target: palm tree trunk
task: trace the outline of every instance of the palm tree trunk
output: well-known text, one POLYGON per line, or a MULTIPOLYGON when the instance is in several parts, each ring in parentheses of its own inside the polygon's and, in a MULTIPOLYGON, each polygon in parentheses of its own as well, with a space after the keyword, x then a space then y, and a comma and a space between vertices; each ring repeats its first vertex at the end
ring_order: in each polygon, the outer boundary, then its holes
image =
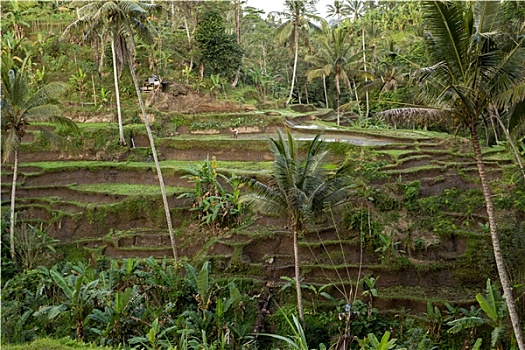
MULTIPOLYGON (((241 11, 242 13, 241 4, 241 0, 236 0, 235 2, 235 6, 236 28, 236 38, 237 44, 241 45, 241 11)), ((240 67, 239 67, 236 72, 234 80, 231 85, 234 89, 237 85, 239 80, 240 74, 240 67)))
POLYGON ((120 100, 118 80, 118 76, 116 58, 115 46, 114 37, 111 37, 111 44, 113 64, 114 79, 117 109, 118 122, 119 130, 119 144, 126 145, 126 141, 125 143, 123 128, 121 111, 120 100))
POLYGON ((355 95, 356 101, 357 106, 359 115, 361 115, 360 99, 359 98, 357 88, 355 82, 355 80, 353 80, 353 90, 355 95))
POLYGON ((175 0, 171 0, 170 5, 170 12, 171 16, 170 21, 170 28, 173 29, 174 29, 175 25, 175 0))
POLYGON ((301 323, 304 328, 304 317, 302 299, 302 295, 300 279, 300 263, 299 258, 298 235, 298 225, 294 223, 293 228, 293 241, 295 273, 296 290, 297 296, 297 302, 299 317, 301 323))
POLYGON ((15 245, 15 241, 14 237, 15 233, 15 210, 16 190, 18 170, 19 154, 19 150, 15 150, 14 155, 13 174, 11 196, 10 219, 10 233, 9 237, 10 247, 10 254, 14 264, 16 264, 15 245))
POLYGON ((177 262, 178 260, 177 246, 173 229, 169 205, 162 173, 159 162, 153 137, 145 109, 144 103, 142 99, 137 77, 133 65, 132 57, 128 57, 128 62, 131 75, 134 83, 142 114, 146 128, 154 161, 161 191, 163 202, 167 223, 171 244, 174 261, 177 262))
POLYGON ((309 99, 307 85, 306 82, 304 86, 305 94, 306 104, 311 104, 309 103, 309 99))
POLYGON ((336 88, 337 94, 337 126, 340 126, 340 89, 339 74, 336 74, 335 79, 336 88))
MULTIPOLYGON (((364 24, 362 27, 362 44, 363 56, 364 66, 364 70, 365 74, 367 72, 366 57, 365 49, 366 49, 365 41, 365 37, 364 24)), ((368 118, 370 109, 369 103, 369 99, 368 90, 365 91, 366 105, 366 111, 365 118, 368 118)), ((367 77, 365 75, 365 81, 368 81, 367 77)))
POLYGON ((340 94, 338 91, 337 96, 337 126, 340 126, 340 94))
POLYGON ((322 79, 323 77, 323 83, 324 93, 326 108, 329 108, 328 96, 327 93, 326 80, 326 76, 323 72, 322 79))
POLYGON ((298 58, 299 44, 298 46, 299 34, 297 27, 295 30, 295 50, 293 72, 291 83, 290 93, 288 98, 286 102, 286 105, 288 105, 292 99, 293 92, 295 80, 296 78, 296 73, 298 58))
POLYGON ((495 219, 495 215, 490 185, 486 176, 484 163, 475 123, 471 128, 471 138, 481 183, 488 217, 494 255, 500 282, 502 286, 510 317, 517 343, 520 350, 525 350, 525 344, 514 299, 512 293, 510 281, 506 270, 501 248, 495 219))

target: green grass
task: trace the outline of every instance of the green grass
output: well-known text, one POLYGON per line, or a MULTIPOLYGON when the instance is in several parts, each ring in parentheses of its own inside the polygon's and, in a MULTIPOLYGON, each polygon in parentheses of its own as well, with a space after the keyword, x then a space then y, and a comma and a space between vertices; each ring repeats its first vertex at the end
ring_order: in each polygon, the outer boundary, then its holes
MULTIPOLYGON (((114 183, 99 183, 97 184, 79 184, 70 186, 70 188, 76 191, 84 192, 107 193, 107 194, 132 196, 137 195, 144 196, 161 194, 160 187, 157 185, 144 185, 136 184, 114 183)), ((174 187, 166 186, 166 191, 167 195, 172 195, 187 192, 187 188, 174 187)))
POLYGON ((82 343, 72 340, 68 338, 58 339, 43 338, 35 340, 30 343, 16 345, 2 344, 1 348, 4 350, 40 350, 44 349, 49 350, 59 350, 82 349, 112 349, 109 347, 101 347, 89 344, 82 343))
MULTIPOLYGON (((121 170, 140 169, 146 170, 150 169, 154 169, 154 164, 146 162, 123 162, 101 161, 66 161, 56 162, 30 162, 21 164, 21 166, 29 167, 30 166, 39 167, 44 171, 68 171, 80 169, 96 170, 104 168, 121 170)), ((247 172, 270 171, 272 162, 266 162, 222 161, 219 159, 217 163, 219 171, 223 171, 237 173, 236 171, 243 172, 247 172)), ((205 160, 193 161, 185 161, 168 160, 160 162, 161 169, 170 169, 183 172, 189 168, 198 168, 203 164, 205 160)))
POLYGON ((442 170, 443 167, 441 166, 429 165, 425 165, 425 166, 409 168, 407 169, 385 170, 384 173, 389 174, 411 174, 423 171, 432 170, 442 170))

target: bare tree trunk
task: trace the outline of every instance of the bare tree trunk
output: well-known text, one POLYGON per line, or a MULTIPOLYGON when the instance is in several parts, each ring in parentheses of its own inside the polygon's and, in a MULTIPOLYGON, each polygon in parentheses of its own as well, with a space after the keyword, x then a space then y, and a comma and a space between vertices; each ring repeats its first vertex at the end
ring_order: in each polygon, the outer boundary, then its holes
POLYGON ((353 80, 353 90, 355 95, 358 111, 359 115, 361 115, 360 99, 359 98, 357 88, 355 82, 355 80, 353 80))
POLYGON ((111 45, 112 53, 114 78, 117 110, 118 121, 119 133, 119 144, 126 145, 126 142, 124 136, 122 120, 119 91, 118 76, 116 59, 115 44, 113 36, 111 40, 111 45))
POLYGON ((299 47, 298 42, 299 33, 296 28, 295 31, 295 53, 294 60, 293 73, 291 83, 290 93, 288 98, 286 102, 286 105, 288 105, 292 99, 294 86, 295 81, 297 64, 299 47))
POLYGON ((171 17, 170 26, 173 30, 175 26, 175 0, 171 0, 170 5, 170 11, 171 17))
POLYGON ((174 259, 176 263, 178 260, 177 246, 173 229, 169 206, 164 181, 157 154, 155 144, 149 123, 148 117, 147 117, 138 82, 133 64, 132 57, 128 57, 129 68, 132 76, 141 110, 150 143, 151 150, 155 165, 161 191, 166 218, 172 249, 174 259))
MULTIPOLYGON (((366 57, 365 49, 366 49, 365 41, 365 37, 364 24, 362 27, 362 44, 363 56, 364 66, 364 70, 365 74, 367 72, 366 57)), ((369 99, 368 90, 365 91, 366 105, 366 112, 365 117, 368 118, 370 109, 369 103, 369 99)), ((367 77, 365 75, 365 81, 368 81, 367 77)))
POLYGON ((10 218, 10 232, 9 236, 10 248, 10 254, 14 264, 16 264, 15 243, 15 238, 14 240, 15 232, 15 210, 16 190, 18 171, 19 154, 19 150, 15 150, 14 155, 13 174, 11 195, 10 218))
POLYGON ((471 138, 477 165, 482 188, 489 222, 490 233, 492 241, 493 250, 499 278, 503 289, 504 297, 506 301, 511 321, 518 346, 520 350, 525 350, 525 344, 515 302, 512 294, 512 290, 509 278, 506 269, 501 248, 495 219, 495 215, 490 185, 486 176, 484 163, 475 123, 471 128, 471 138))
POLYGON ((304 317, 302 299, 302 295, 300 277, 300 263, 299 258, 298 235, 298 229, 297 224, 293 224, 293 243, 295 266, 295 280, 296 284, 297 302, 299 317, 301 323, 304 328, 304 317))
POLYGON ((190 59, 189 69, 191 72, 193 65, 193 51, 191 48, 191 33, 190 33, 188 21, 185 15, 183 16, 183 20, 185 27, 185 29, 189 47, 190 47, 190 54, 191 52, 190 59))
POLYGON ((340 94, 338 91, 337 96, 337 126, 340 126, 340 94))
POLYGON ((323 77, 322 75, 323 81, 324 94, 325 100, 326 108, 329 108, 328 95, 327 96, 326 80, 326 76, 323 72, 323 77))
POLYGON ((236 3, 236 34, 237 44, 239 44, 240 46, 241 40, 241 0, 237 0, 236 3))
POLYGON ((304 86, 305 92, 306 104, 310 104, 309 99, 307 86, 306 82, 304 86))
POLYGON ((337 73, 335 79, 337 94, 337 126, 340 126, 340 85, 339 76, 337 73))

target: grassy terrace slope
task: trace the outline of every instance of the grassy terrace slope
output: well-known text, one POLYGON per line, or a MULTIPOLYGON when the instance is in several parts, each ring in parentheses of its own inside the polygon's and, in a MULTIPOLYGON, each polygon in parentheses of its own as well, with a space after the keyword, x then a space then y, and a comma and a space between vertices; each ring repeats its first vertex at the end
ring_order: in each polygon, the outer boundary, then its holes
MULTIPOLYGON (((302 269, 306 283, 351 283, 358 275, 379 276, 380 301, 386 309, 404 307, 421 310, 426 300, 470 302, 493 269, 489 237, 482 227, 486 222, 474 161, 467 141, 442 134, 417 131, 371 130, 324 127, 323 137, 329 144, 334 166, 345 160, 354 161, 361 172, 369 165, 368 174, 374 172, 374 164, 382 164, 373 177, 370 207, 355 205, 335 220, 337 229, 329 222, 316 232, 308 232, 301 242, 302 269)), ((35 135, 24 144, 17 195, 19 218, 31 222, 46 221, 50 233, 64 244, 86 248, 87 254, 98 253, 117 258, 170 256, 170 246, 155 169, 148 155, 148 143, 141 125, 127 124, 126 133, 136 148, 117 147, 111 141, 117 133, 114 124, 81 124, 82 135, 76 140, 78 152, 52 151, 35 135)), ((193 187, 184 177, 184 168, 200 165, 205 158, 217 157, 219 172, 264 178, 270 173, 272 157, 268 149, 268 137, 274 136, 276 128, 286 126, 282 117, 281 122, 273 121, 271 126, 243 126, 238 139, 232 139, 224 123, 217 128, 193 130, 189 126, 172 128, 157 126, 157 143, 181 256, 196 260, 212 259, 217 272, 262 281, 279 281, 281 276, 293 276, 293 256, 291 238, 284 221, 274 218, 256 217, 246 226, 220 233, 200 229, 191 221, 190 202, 176 197, 193 187)), ((488 155, 489 177, 494 180, 501 179, 512 162, 497 148, 488 155)), ((293 126, 294 136, 301 140, 311 139, 316 131, 312 126, 314 118, 287 117, 288 127, 293 126)), ((2 172, 2 210, 8 208, 11 176, 7 165, 2 172)), ((499 184, 495 193, 507 190, 499 184)), ((511 212, 502 212, 502 217, 513 216, 511 212)))

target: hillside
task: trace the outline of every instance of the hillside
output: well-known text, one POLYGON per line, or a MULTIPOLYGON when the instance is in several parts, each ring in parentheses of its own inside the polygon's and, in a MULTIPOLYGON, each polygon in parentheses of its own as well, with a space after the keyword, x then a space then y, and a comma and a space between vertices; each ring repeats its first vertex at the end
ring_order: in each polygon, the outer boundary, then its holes
MULTIPOLYGON (((315 231, 306 233, 300 243, 301 264, 305 283, 348 285, 365 276, 376 276, 379 296, 375 304, 382 310, 406 309, 424 312, 427 301, 455 303, 461 305, 472 303, 476 293, 483 288, 486 278, 495 275, 489 235, 485 230, 486 216, 473 157, 468 140, 443 134, 413 130, 334 128, 322 121, 332 115, 325 110, 298 113, 290 108, 279 112, 241 111, 224 114, 220 103, 217 112, 187 114, 157 111, 154 122, 161 162, 180 256, 195 262, 211 260, 216 274, 267 283, 282 284, 281 276, 293 277, 293 257, 291 239, 286 223, 277 218, 253 217, 238 228, 220 231, 207 227, 201 227, 192 219, 191 204, 187 199, 177 199, 178 195, 193 189, 193 184, 183 177, 187 168, 201 164, 207 158, 217 158, 219 172, 266 178, 273 158, 268 148, 268 137, 274 137, 277 128, 290 128, 297 139, 308 141, 319 129, 331 152, 334 165, 348 160, 355 162, 356 171, 369 180, 369 200, 358 199, 333 222, 325 222, 315 231), (229 124, 238 120, 239 138, 233 139, 229 132, 229 124), (209 120, 207 128, 196 126, 199 120, 209 120)), ((101 254, 113 258, 150 257, 170 257, 171 251, 155 169, 148 156, 147 140, 142 124, 126 124, 126 134, 132 135, 135 148, 114 146, 116 126, 105 123, 81 123, 77 152, 59 151, 43 147, 37 135, 28 137, 22 151, 17 204, 18 218, 29 223, 46 223, 48 232, 73 254, 81 254, 90 260, 101 254)), ((516 169, 503 148, 487 149, 487 166, 497 194, 507 193, 512 186, 502 180, 516 169)), ((503 227, 517 228, 524 212, 507 207, 499 211, 503 227)), ((2 175, 2 210, 8 208, 11 177, 9 167, 4 165, 2 175)))

